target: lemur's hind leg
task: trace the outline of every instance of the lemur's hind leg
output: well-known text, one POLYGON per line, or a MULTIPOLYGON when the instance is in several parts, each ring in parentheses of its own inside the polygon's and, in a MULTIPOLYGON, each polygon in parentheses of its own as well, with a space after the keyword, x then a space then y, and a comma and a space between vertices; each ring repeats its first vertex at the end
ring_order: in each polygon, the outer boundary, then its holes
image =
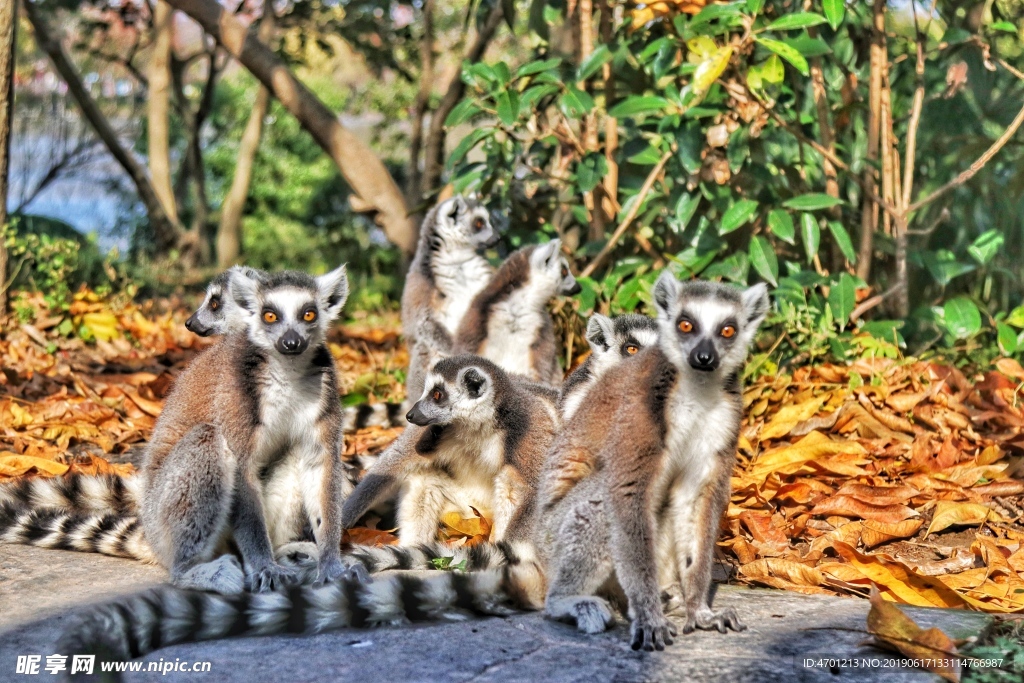
POLYGON ((212 562, 229 530, 229 518, 232 504, 235 474, 235 459, 228 456, 227 444, 217 428, 208 424, 194 426, 171 450, 148 486, 153 499, 152 521, 161 527, 146 535, 157 535, 158 539, 151 539, 161 555, 168 560, 172 583, 184 587, 228 593, 240 592, 243 587, 243 574, 237 561, 220 560, 212 562))
POLYGON ((601 633, 615 622, 611 604, 595 594, 613 573, 613 566, 608 548, 608 536, 603 501, 583 498, 568 508, 557 534, 560 546, 556 551, 555 572, 549 587, 545 604, 545 616, 550 619, 575 623, 579 630, 586 633, 601 633))

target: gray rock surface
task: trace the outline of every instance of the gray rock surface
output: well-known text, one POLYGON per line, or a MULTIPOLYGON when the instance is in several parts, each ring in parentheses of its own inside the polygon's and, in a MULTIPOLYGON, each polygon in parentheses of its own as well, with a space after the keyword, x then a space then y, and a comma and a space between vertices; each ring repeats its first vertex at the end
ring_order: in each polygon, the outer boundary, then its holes
MULTIPOLYGON (((836 658, 892 656, 867 645, 864 632, 868 603, 861 599, 803 595, 779 591, 719 586, 715 606, 733 606, 750 627, 743 633, 702 632, 680 637, 665 652, 641 653, 630 651, 624 624, 599 636, 580 635, 570 626, 546 621, 536 614, 401 628, 341 631, 310 637, 264 637, 178 645, 152 653, 144 662, 211 662, 209 673, 126 674, 126 681, 192 681, 250 683, 265 681, 310 682, 494 682, 713 681, 762 683, 768 681, 934 681, 938 678, 916 669, 845 668, 833 674, 828 668, 806 668, 801 661, 814 655, 836 658)), ((15 675, 17 655, 57 655, 53 647, 71 614, 88 603, 141 589, 166 579, 161 569, 107 557, 0 544, 0 681, 58 680, 45 672, 36 677, 15 675)), ((938 626, 956 639, 975 635, 989 622, 985 614, 909 607, 906 611, 923 626, 938 626)))

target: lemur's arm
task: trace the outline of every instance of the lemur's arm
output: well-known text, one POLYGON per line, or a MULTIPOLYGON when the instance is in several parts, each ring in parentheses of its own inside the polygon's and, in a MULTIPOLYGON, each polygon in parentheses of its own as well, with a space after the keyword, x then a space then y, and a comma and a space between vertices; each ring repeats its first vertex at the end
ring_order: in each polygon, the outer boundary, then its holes
MULTIPOLYGON (((317 539, 319 558, 318 581, 332 580, 344 573, 345 569, 340 558, 340 547, 342 536, 341 511, 346 481, 340 456, 343 439, 341 432, 342 419, 335 400, 328 403, 335 408, 332 414, 325 415, 317 426, 320 456, 324 461, 320 506, 320 529, 317 539)), ((336 390, 332 382, 330 389, 336 396, 336 390)))
POLYGON ((410 425, 384 452, 366 474, 346 501, 342 509, 341 522, 341 529, 349 529, 369 510, 380 502, 396 493, 406 475, 413 467, 416 458, 420 457, 413 448, 415 440, 424 429, 410 425))
POLYGON ((607 492, 605 503, 610 525, 612 558, 619 582, 628 600, 633 649, 664 649, 666 641, 670 643, 672 627, 663 615, 658 584, 654 537, 655 524, 649 506, 650 486, 661 450, 652 444, 630 453, 608 453, 618 445, 613 442, 605 452, 609 457, 604 457, 607 492))
POLYGON ((276 565, 273 555, 262 503, 254 475, 243 469, 237 476, 232 511, 234 538, 242 555, 246 572, 251 584, 250 588, 254 593, 278 587, 289 572, 276 565))

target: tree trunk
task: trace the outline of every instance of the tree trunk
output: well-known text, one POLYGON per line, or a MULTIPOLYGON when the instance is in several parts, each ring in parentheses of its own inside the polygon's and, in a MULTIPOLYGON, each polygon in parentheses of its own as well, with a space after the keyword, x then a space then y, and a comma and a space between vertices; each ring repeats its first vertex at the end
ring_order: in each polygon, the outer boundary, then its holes
POLYGON ((13 80, 15 61, 15 41, 17 21, 17 5, 13 2, 5 2, 0 7, 0 316, 5 311, 7 298, 6 293, 7 252, 2 230, 7 222, 7 208, 10 139, 14 97, 13 80))
POLYGON ((424 124, 429 107, 429 101, 433 83, 434 41, 434 27, 433 22, 434 0, 423 0, 423 34, 420 47, 421 67, 419 88, 415 102, 412 119, 412 131, 410 137, 408 178, 406 192, 407 202, 411 208, 419 204, 423 197, 422 177, 420 169, 420 157, 422 148, 424 124))
POLYGON ((164 0, 159 0, 154 6, 153 25, 154 37, 153 48, 148 67, 147 124, 149 169, 154 189, 169 217, 176 218, 177 214, 172 183, 169 135, 170 85, 171 77, 170 66, 173 31, 173 10, 164 0))
POLYGON ((96 134, 135 184, 140 198, 146 208, 153 231, 153 241, 156 252, 162 256, 177 246, 182 230, 176 219, 167 215, 143 167, 121 144, 116 133, 84 86, 80 77, 57 38, 52 34, 33 2, 26 0, 23 4, 26 15, 33 27, 37 44, 49 57, 96 134))
MULTIPOLYGON (((269 107, 271 96, 269 90, 260 84, 253 108, 240 141, 235 170, 231 185, 223 201, 216 246, 217 250, 218 266, 223 269, 235 264, 241 255, 242 235, 242 217, 251 182, 252 172, 261 141, 263 126, 269 107)), ((269 43, 273 36, 274 20, 273 3, 268 0, 264 5, 263 14, 258 31, 258 38, 265 43, 269 43)))
POLYGON ((356 195, 379 213, 377 218, 389 239, 408 255, 414 251, 416 243, 416 229, 408 215, 403 195, 384 165, 364 142, 340 124, 338 118, 312 92, 296 79, 284 63, 243 24, 215 0, 166 0, 173 6, 191 17, 235 58, 261 81, 331 157, 356 195))
MULTIPOLYGON (((444 96, 437 109, 433 112, 425 149, 425 167, 422 184, 423 195, 438 191, 444 165, 446 132, 444 126, 445 120, 461 99, 465 91, 465 85, 461 78, 461 73, 456 73, 449 85, 444 96)), ((503 19, 502 4, 498 3, 492 9, 485 22, 479 29, 476 38, 464 57, 464 61, 472 64, 478 62, 482 57, 503 19)))
MULTIPOLYGON (((885 18, 886 4, 885 0, 874 0, 872 38, 870 50, 869 107, 867 132, 868 136, 866 155, 867 161, 864 180, 868 190, 877 194, 874 163, 879 157, 882 79, 887 67, 887 43, 885 33, 885 18)), ((867 282, 870 276, 873 256, 873 234, 877 230, 879 207, 865 196, 862 203, 861 232, 857 268, 857 275, 867 282)))

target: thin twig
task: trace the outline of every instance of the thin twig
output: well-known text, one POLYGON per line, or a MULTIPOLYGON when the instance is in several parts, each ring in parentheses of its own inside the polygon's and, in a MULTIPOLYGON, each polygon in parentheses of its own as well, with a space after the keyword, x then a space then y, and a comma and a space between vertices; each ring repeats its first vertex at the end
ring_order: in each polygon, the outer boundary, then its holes
POLYGON ((1015 134, 1024 122, 1024 106, 1012 122, 1000 137, 967 169, 959 174, 956 178, 942 186, 924 198, 908 206, 906 210, 908 214, 919 209, 952 190, 964 184, 980 171, 1000 150, 1015 134))
POLYGON ((919 230, 907 230, 907 235, 920 236, 924 236, 929 235, 935 231, 940 225, 949 219, 951 215, 948 208, 943 208, 938 217, 927 228, 919 230))
POLYGON ((581 277, 589 277, 615 247, 617 243, 636 217, 645 199, 673 153, 670 151, 665 153, 649 174, 639 192, 637 200, 602 249, 581 273, 581 277))
POLYGON ((917 135, 925 96, 925 83, 924 79, 925 67, 924 37, 921 32, 916 11, 916 0, 911 1, 912 6, 917 46, 917 56, 915 72, 917 81, 908 129, 905 157, 905 165, 902 192, 902 206, 904 210, 910 203, 912 192, 916 150, 917 135))
POLYGON ((855 322, 866 312, 882 303, 890 296, 896 293, 900 289, 900 284, 896 284, 883 293, 869 298, 854 308, 849 317, 850 322, 855 322))

